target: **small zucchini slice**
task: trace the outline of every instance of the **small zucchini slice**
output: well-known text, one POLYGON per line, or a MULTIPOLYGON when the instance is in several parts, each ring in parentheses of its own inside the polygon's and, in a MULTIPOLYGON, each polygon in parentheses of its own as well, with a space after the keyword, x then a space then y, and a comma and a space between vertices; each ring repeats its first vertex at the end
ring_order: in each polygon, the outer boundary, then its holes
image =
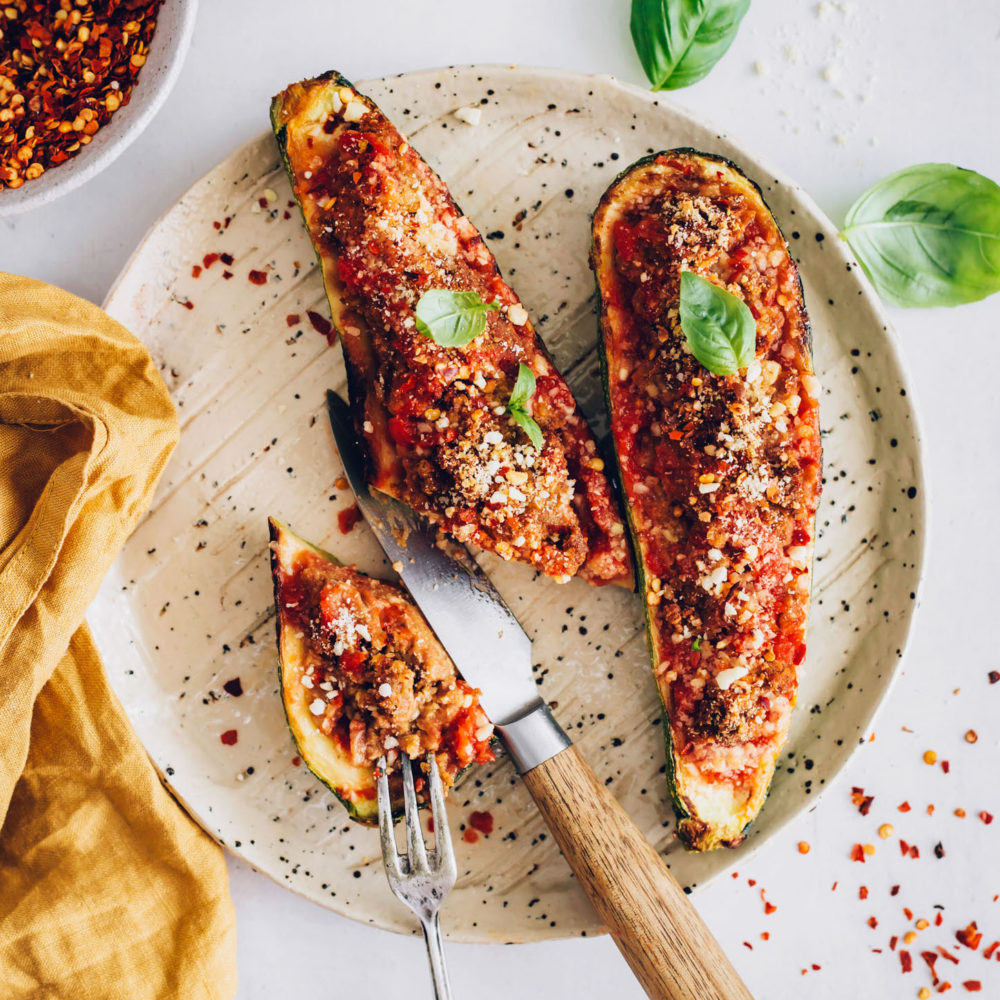
POLYGON ((597 584, 632 582, 624 525, 592 433, 569 388, 547 354, 523 305, 501 275, 494 257, 471 220, 460 211, 444 183, 373 102, 336 72, 289 86, 273 100, 270 120, 320 263, 335 326, 343 346, 355 423, 367 451, 369 483, 409 505, 456 539, 531 566, 560 582, 578 574, 597 584), (429 291, 436 298, 462 295, 486 327, 466 343, 423 333, 417 306, 429 291), (530 375, 531 392, 512 406, 512 394, 530 375))
POLYGON ((815 519, 821 485, 821 450, 818 417, 819 386, 812 365, 810 332, 797 268, 758 188, 729 161, 686 148, 646 156, 623 172, 606 191, 594 214, 592 256, 600 300, 600 350, 614 445, 639 574, 654 673, 664 711, 668 780, 682 842, 693 851, 738 845, 763 804, 779 752, 786 739, 805 647, 815 519), (746 303, 756 321, 756 356, 734 375, 712 374, 692 354, 678 316, 680 275, 686 269, 720 286, 746 303))
MULTIPOLYGON (((374 764, 385 755, 396 808, 400 802, 398 772, 400 753, 419 761, 433 752, 446 789, 469 764, 493 761, 492 726, 478 702, 478 693, 457 676, 455 668, 417 608, 398 586, 365 576, 299 537, 275 519, 270 518, 271 564, 275 591, 280 685, 287 721, 300 756, 313 773, 340 799, 354 820, 368 825, 378 822, 374 764)), ((424 778, 417 777, 418 792, 424 778)))

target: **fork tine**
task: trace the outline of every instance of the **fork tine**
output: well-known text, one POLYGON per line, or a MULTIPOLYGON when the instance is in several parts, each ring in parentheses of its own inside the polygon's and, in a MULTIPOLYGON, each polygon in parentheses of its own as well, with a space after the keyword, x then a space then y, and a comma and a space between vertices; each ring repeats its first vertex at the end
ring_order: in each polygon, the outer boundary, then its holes
POLYGON ((386 759, 382 755, 377 764, 377 795, 381 849, 386 872, 391 884, 392 879, 401 879, 403 874, 393 832, 394 822, 392 812, 392 806, 389 788, 386 759))
POLYGON ((427 872, 428 868, 426 847, 424 843, 410 759, 403 754, 401 760, 404 794, 405 820, 407 839, 407 854, 410 872, 427 872))
POLYGON ((431 814, 434 828, 435 844, 434 853, 436 857, 438 872, 454 880, 457 870, 448 824, 443 785, 440 777, 440 773, 433 753, 429 753, 427 758, 429 769, 429 779, 431 814))

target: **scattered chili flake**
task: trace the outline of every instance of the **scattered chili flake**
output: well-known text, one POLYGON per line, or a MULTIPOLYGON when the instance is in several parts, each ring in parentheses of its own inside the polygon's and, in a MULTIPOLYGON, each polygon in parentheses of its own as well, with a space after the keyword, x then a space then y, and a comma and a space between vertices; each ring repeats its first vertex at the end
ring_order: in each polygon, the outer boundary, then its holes
POLYGON ((868 898, 869 892, 868 888, 862 884, 859 889, 859 899, 864 900, 868 898))
POLYGON ((963 945, 973 950, 977 949, 982 939, 982 933, 978 931, 977 924, 974 920, 965 928, 955 932, 955 938, 963 945))
POLYGON ((301 318, 299 314, 288 314, 286 317, 286 323, 288 327, 292 327, 296 325, 300 322, 301 318))
POLYGON ((973 744, 977 742, 978 738, 978 733, 973 729, 969 729, 965 734, 965 739, 967 743, 973 744))
POLYGON ((320 314, 311 310, 307 310, 307 315, 314 329, 329 340, 332 330, 332 326, 329 320, 320 314))
POLYGON ((762 940, 767 941, 769 940, 770 936, 769 932, 768 931, 764 931, 763 933, 762 931, 760 936, 762 940))
POLYGON ((228 280, 233 277, 233 272, 228 270, 224 270, 222 274, 223 279, 228 280))
POLYGON ((1000 671, 993 670, 988 673, 988 679, 990 684, 995 684, 1000 682, 1000 671))
MULTIPOLYGON (((232 266, 235 259, 232 254, 225 252, 219 254, 219 259, 228 267, 232 266)), ((227 223, 228 225, 228 218, 227 223)))
POLYGON ((861 815, 867 815, 873 801, 874 796, 865 796, 863 788, 855 786, 852 790, 851 796, 852 802, 858 808, 861 815))
POLYGON ((869 917, 867 922, 869 927, 873 929, 877 929, 878 923, 877 919, 874 915, 869 917))
POLYGON ((468 828, 463 831, 463 839, 465 842, 470 844, 478 842, 479 838, 479 834, 474 829, 468 828))
POLYGON ((811 968, 815 971, 820 971, 822 967, 818 964, 812 962, 811 968))
POLYGON ((934 847, 934 854, 937 859, 942 859, 945 855, 945 851, 941 842, 939 841, 934 847))
POLYGON ((996 940, 983 951, 983 958, 987 960, 992 958, 994 952, 1000 945, 1000 940, 996 940))
POLYGON ((898 884, 891 887, 890 892, 890 896, 896 896, 901 888, 898 884))
POLYGON ((925 763, 929 765, 933 765, 937 760, 937 754, 932 750, 927 750, 923 755, 923 759, 925 763))
POLYGON ((949 952, 943 947, 939 945, 937 948, 938 953, 947 960, 955 964, 959 964, 959 959, 954 955, 949 952))
POLYGON ((977 980, 965 980, 962 984, 965 989, 969 992, 979 992, 982 988, 981 982, 977 980))
POLYGON ((903 907, 903 913, 907 920, 913 920, 913 912, 907 907, 903 907))
POLYGON ((194 304, 189 298, 180 302, 185 308, 189 310, 193 310, 194 304))
POLYGON ((938 989, 938 993, 943 993, 951 989, 953 987, 949 981, 945 981, 941 983, 938 989))
POLYGON ((926 808, 926 812, 929 816, 934 814, 935 808, 934 804, 928 804, 926 808))
POLYGON ((220 737, 221 742, 226 745, 235 745, 238 740, 238 734, 236 729, 231 729, 222 733, 220 737))
POLYGON ((890 937, 889 944, 890 950, 895 950, 898 940, 898 936, 894 935, 890 937))
POLYGON ((747 883, 748 881, 748 886, 753 887, 755 886, 757 881, 756 879, 748 878, 747 883))
POLYGON ((240 677, 236 677, 223 684, 224 690, 233 697, 238 697, 243 694, 243 690, 240 677))
POLYGON ((753 947, 751 943, 747 941, 742 941, 743 945, 752 951, 753 947))
POLYGON ((346 534, 350 533, 355 525, 361 521, 362 515, 356 503, 338 512, 338 526, 342 534, 346 534))
POLYGON ((221 230, 222 226, 222 222, 215 220, 217 221, 213 221, 213 228, 217 230, 221 230))
POLYGON ((210 268, 214 263, 220 259, 220 255, 217 253, 211 252, 213 253, 208 253, 203 256, 202 265, 205 269, 210 268))
POLYGON ((902 971, 904 973, 908 973, 912 971, 912 957, 908 951, 902 949, 899 951, 899 955, 902 971))
POLYGON ((911 807, 908 801, 903 801, 897 808, 899 812, 905 813, 910 811, 911 807))
POLYGON ((936 914, 934 924, 935 922, 935 926, 940 926, 943 922, 943 916, 940 912, 936 914))
POLYGON ((805 841, 799 841, 797 847, 799 853, 804 855, 809 853, 810 849, 809 843, 805 841))
POLYGON ((291 759, 292 766, 296 767, 300 767, 302 762, 301 757, 297 755, 291 759))
POLYGON ((963 808, 956 808, 954 811, 954 815, 959 818, 965 818, 967 814, 963 808))
POLYGON ((985 810, 979 812, 978 816, 984 824, 988 825, 992 823, 994 818, 992 814, 985 810))
POLYGON ((162 0, 139 0, 113 4, 79 0, 73 4, 39 0, 11 0, 2 7, 5 17, 0 24, 0 188, 18 188, 78 153, 124 104, 128 104, 156 27, 156 17, 162 0))
POLYGON ((938 978, 935 967, 935 964, 939 956, 934 951, 924 951, 920 953, 921 957, 929 967, 933 980, 934 984, 937 984, 938 978))
POLYGON ((492 833, 494 829, 494 817, 489 811, 472 811, 469 817, 469 825, 473 828, 482 833, 487 835, 492 833))
POLYGON ((950 772, 950 763, 947 759, 940 762, 942 771, 946 774, 950 772))
POLYGON ((851 850, 851 861, 865 863, 865 854, 861 844, 854 844, 851 850))
POLYGON ((267 273, 263 271, 255 269, 251 269, 248 274, 248 280, 252 283, 259 286, 265 284, 268 279, 267 273))
POLYGON ((202 267, 196 264, 192 266, 192 277, 196 279, 199 278, 202 271, 202 267))

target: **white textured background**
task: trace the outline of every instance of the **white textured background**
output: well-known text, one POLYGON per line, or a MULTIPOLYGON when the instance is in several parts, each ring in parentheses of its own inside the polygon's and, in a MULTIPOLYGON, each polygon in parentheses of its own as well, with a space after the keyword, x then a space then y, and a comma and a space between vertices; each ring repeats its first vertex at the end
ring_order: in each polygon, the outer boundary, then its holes
MULTIPOLYGON (((995 518, 1000 472, 996 435, 996 370, 1000 355, 1000 295, 990 301, 949 311, 895 311, 894 319, 922 416, 932 508, 931 541, 915 641, 871 742, 816 809, 775 839, 751 864, 697 896, 699 907, 759 999, 913 997, 930 979, 918 953, 940 944, 962 955, 959 967, 939 959, 938 969, 964 997, 963 980, 981 979, 984 997, 1000 997, 1000 964, 957 947, 953 931, 976 919, 987 943, 1000 937, 1000 765, 1000 688, 986 678, 1000 663, 994 632, 1000 531, 995 518), (902 907, 929 919, 941 911, 945 922, 913 943, 914 972, 904 977, 887 941, 913 927, 902 907), (861 817, 849 798, 855 784, 875 797, 868 817, 861 817), (877 844, 877 854, 862 866, 848 860, 856 842, 877 844), (920 760, 929 747, 952 764, 948 775, 920 760), (899 836, 920 847, 919 860, 900 856, 899 836), (875 829, 887 820, 896 826, 893 839, 881 841, 875 829), (778 910, 765 916, 760 887, 778 910), (998 814, 988 827, 976 815, 982 809, 998 814), (970 727, 980 735, 974 746, 963 739, 970 727), (795 847, 801 839, 812 845, 805 857, 795 847)), ((442 64, 489 62, 561 66, 644 82, 628 37, 626 1, 512 0, 489 5, 468 0, 203 0, 194 44, 179 84, 151 128, 100 177, 51 206, 0 223, 0 268, 45 280, 99 302, 149 224, 197 178, 233 148, 265 128, 268 98, 290 81, 334 67, 356 80, 442 64)), ((732 48, 708 79, 672 97, 757 151, 802 183, 837 223, 863 188, 901 165, 932 160, 955 162, 1000 179, 1000 6, 991 0, 878 0, 841 4, 756 0, 732 48)), ((427 996, 422 944, 353 924, 304 902, 237 863, 230 864, 238 915, 241 1000, 349 994, 427 996)), ((590 940, 507 947, 451 946, 449 958, 456 998, 641 996, 609 940, 590 940)))

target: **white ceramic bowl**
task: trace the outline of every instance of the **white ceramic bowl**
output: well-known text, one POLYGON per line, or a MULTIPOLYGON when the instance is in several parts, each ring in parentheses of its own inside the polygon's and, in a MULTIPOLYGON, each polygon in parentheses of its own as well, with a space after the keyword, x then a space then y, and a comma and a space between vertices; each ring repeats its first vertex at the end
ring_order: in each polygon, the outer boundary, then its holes
POLYGON ((177 79, 192 36, 197 10, 197 0, 165 0, 158 13, 156 30, 151 41, 148 55, 128 104, 119 109, 94 136, 93 141, 75 156, 15 189, 0 189, 0 217, 20 213, 50 202, 75 189, 98 174, 122 153, 146 127, 161 107, 177 79))

